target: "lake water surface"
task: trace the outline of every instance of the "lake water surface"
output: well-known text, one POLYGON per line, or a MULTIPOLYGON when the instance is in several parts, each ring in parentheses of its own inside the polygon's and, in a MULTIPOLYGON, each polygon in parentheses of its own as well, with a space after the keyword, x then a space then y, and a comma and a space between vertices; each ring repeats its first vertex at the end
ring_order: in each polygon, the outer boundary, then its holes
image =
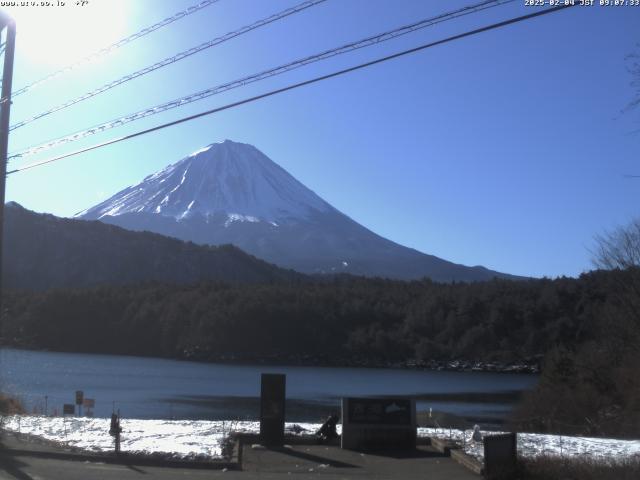
POLYGON ((303 367, 216 364, 138 357, 45 352, 0 348, 0 390, 18 396, 29 410, 44 411, 46 401, 47 413, 61 413, 63 403, 74 403, 74 391, 83 389, 85 397, 95 398, 94 416, 107 417, 115 407, 126 418, 225 419, 257 419, 259 415, 260 373, 283 373, 287 375, 287 421, 317 421, 338 407, 340 398, 344 396, 374 396, 391 395, 412 396, 417 399, 418 410, 434 409, 493 424, 507 416, 514 403, 507 397, 481 401, 474 395, 462 399, 458 394, 501 394, 531 389, 537 381, 536 375, 475 372, 459 372, 350 368, 303 367))

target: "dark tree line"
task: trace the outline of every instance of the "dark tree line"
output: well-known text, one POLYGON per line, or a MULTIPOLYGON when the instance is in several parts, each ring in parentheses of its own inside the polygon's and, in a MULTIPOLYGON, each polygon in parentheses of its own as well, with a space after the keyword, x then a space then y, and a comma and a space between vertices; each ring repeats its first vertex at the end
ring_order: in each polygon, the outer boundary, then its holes
POLYGON ((520 282, 501 280, 470 284, 439 284, 427 280, 412 282, 344 277, 304 284, 238 285, 209 283, 187 286, 156 284, 122 287, 101 287, 79 290, 55 290, 39 293, 13 293, 7 296, 2 335, 6 343, 54 350, 146 355, 181 358, 192 357, 210 360, 225 358, 248 359, 304 356, 336 363, 362 359, 380 362, 462 359, 485 361, 515 361, 542 355, 557 346, 571 348, 594 337, 593 323, 611 295, 610 277, 625 274, 600 272, 584 275, 578 279, 535 280, 520 282))

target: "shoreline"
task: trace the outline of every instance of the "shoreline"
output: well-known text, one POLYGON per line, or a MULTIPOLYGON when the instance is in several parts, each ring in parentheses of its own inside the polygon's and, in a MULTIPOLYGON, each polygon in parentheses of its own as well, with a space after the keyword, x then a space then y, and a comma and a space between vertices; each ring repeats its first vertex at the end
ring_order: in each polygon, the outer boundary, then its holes
POLYGON ((0 349, 2 348, 40 352, 126 356, 137 358, 156 358, 169 360, 228 365, 263 365, 267 367, 285 366, 290 367, 351 368, 432 371, 520 374, 538 375, 541 370, 541 359, 525 359, 515 362, 507 362, 467 360, 463 359, 422 361, 413 359, 398 361, 385 361, 355 357, 332 358, 318 357, 307 355, 276 355, 251 357, 230 355, 214 355, 209 352, 193 351, 183 351, 180 355, 160 357, 128 353, 108 352, 51 350, 17 343, 8 343, 0 337, 0 349))

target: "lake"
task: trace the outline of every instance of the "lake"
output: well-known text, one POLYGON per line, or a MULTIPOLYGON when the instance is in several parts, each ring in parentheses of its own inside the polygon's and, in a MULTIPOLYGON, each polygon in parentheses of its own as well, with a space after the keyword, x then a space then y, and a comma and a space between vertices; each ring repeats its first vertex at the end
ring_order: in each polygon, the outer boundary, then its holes
POLYGON ((537 375, 475 372, 426 371, 412 370, 215 364, 140 357, 47 352, 0 348, 0 389, 21 399, 29 412, 44 412, 61 414, 63 403, 74 403, 76 390, 83 390, 85 397, 95 399, 94 416, 106 417, 116 408, 125 418, 156 419, 258 419, 259 413, 260 373, 283 373, 287 375, 287 421, 318 421, 338 408, 342 396, 371 396, 398 395, 416 397, 418 410, 443 411, 488 424, 497 424, 509 414, 514 404, 514 394, 533 388, 537 381, 537 375))

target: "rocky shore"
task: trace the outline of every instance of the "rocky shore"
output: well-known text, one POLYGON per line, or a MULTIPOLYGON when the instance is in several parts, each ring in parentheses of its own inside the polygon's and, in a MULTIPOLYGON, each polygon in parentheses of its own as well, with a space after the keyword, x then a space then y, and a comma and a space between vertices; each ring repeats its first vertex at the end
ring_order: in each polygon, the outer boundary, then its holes
POLYGON ((541 358, 529 358, 514 362, 488 362, 459 359, 449 360, 436 360, 422 361, 418 360, 388 361, 353 356, 335 357, 324 356, 284 354, 267 356, 235 355, 217 355, 211 352, 191 350, 183 352, 181 359, 186 360, 217 363, 281 365, 327 367, 389 368, 400 369, 446 371, 539 374, 541 366, 541 358))

